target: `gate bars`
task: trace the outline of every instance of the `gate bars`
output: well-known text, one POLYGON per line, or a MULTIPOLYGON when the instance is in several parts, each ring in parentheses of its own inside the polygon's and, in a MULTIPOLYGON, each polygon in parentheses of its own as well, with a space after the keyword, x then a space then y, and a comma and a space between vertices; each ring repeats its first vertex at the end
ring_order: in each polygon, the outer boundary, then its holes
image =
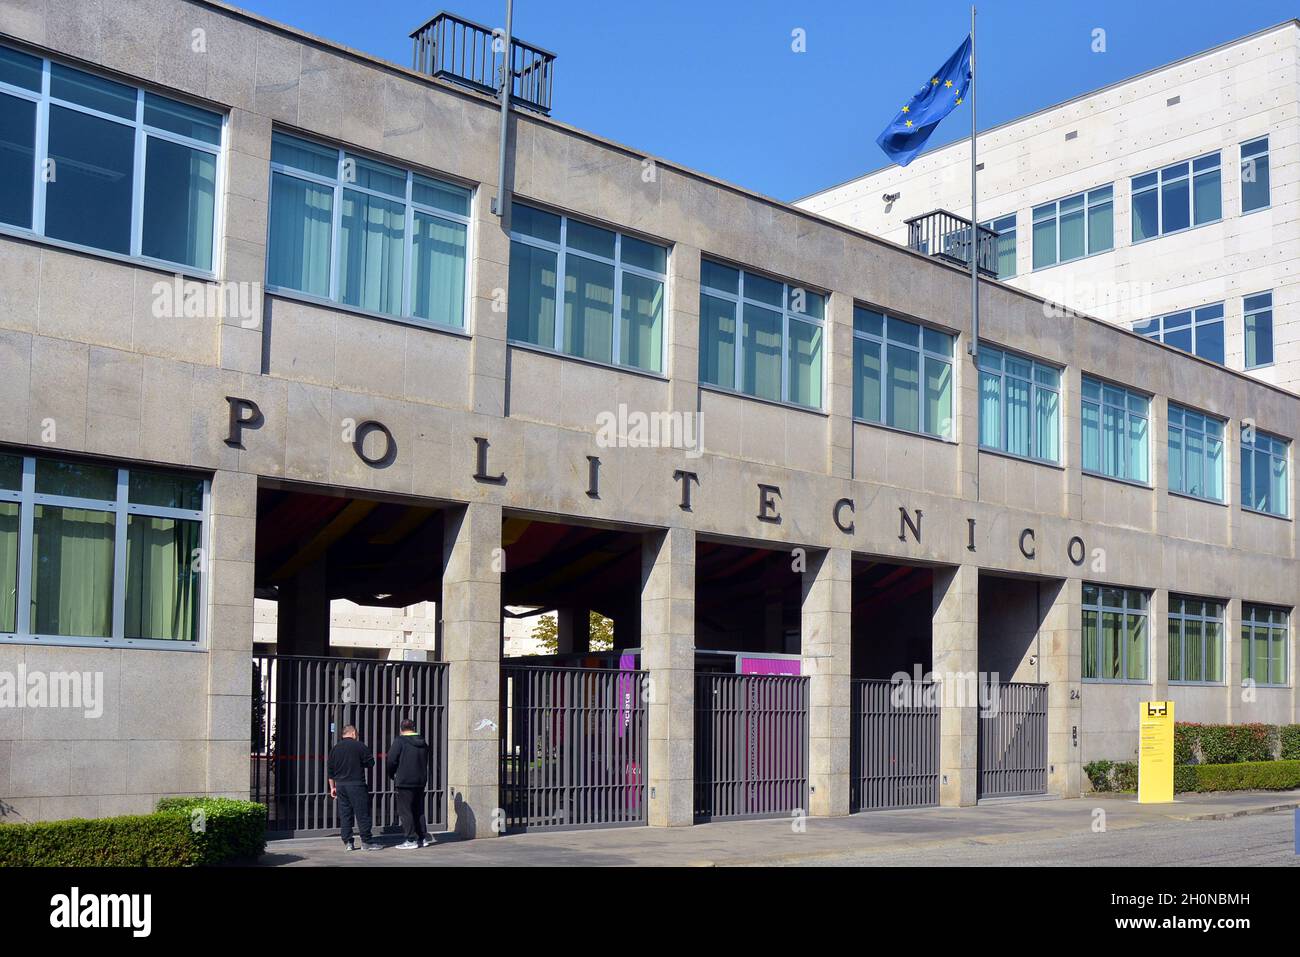
MULTIPOLYGON (((988 715, 980 708, 978 726, 978 797, 983 798, 1043 794, 1047 792, 1047 714, 1048 688, 1047 684, 999 683, 997 687, 997 706, 988 715)), ((985 692, 985 700, 994 700, 985 692)))
POLYGON ((906 683, 900 686, 889 680, 859 680, 852 680, 850 807, 851 812, 892 808, 911 808, 937 806, 939 802, 939 764, 940 710, 931 683, 906 683))
POLYGON ((437 663, 267 655, 253 655, 251 799, 268 804, 268 833, 272 836, 292 836, 328 833, 338 828, 337 803, 329 797, 326 761, 330 750, 347 724, 357 725, 359 739, 375 753, 376 765, 369 775, 375 833, 398 827, 394 789, 386 773, 385 757, 388 746, 398 734, 400 719, 409 716, 430 745, 432 766, 425 810, 430 831, 446 829, 447 664, 437 663))

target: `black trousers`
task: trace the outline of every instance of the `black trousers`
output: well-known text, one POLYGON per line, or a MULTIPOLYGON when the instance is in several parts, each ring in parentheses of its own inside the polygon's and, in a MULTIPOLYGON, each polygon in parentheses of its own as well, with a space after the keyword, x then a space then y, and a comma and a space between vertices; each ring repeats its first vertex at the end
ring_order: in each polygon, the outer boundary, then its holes
POLYGON ((338 798, 338 809, 343 843, 351 844, 354 816, 357 830, 363 842, 369 844, 372 840, 372 828, 371 801, 367 786, 363 783, 338 783, 336 787, 338 798))
POLYGON ((396 787, 396 805, 406 840, 411 841, 419 840, 424 841, 429 840, 425 814, 425 789, 421 787, 396 787))

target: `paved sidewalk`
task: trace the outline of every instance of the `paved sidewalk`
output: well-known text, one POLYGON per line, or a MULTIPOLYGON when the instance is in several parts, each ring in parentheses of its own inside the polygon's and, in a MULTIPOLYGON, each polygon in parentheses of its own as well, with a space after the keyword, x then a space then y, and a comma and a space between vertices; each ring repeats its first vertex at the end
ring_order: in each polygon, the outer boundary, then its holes
POLYGON ((816 862, 821 857, 829 864, 847 854, 898 856, 900 851, 1046 840, 1092 832, 1097 808, 1104 811, 1107 831, 1199 820, 1212 820, 1300 807, 1300 791, 1187 795, 1171 805, 1138 805, 1133 795, 1091 795, 1081 799, 1017 801, 985 804, 974 807, 872 812, 836 819, 807 819, 799 833, 789 820, 726 822, 679 828, 621 828, 524 834, 461 842, 442 835, 436 846, 418 850, 397 850, 390 838, 382 851, 346 853, 336 837, 271 841, 260 863, 267 866, 722 866, 816 862))

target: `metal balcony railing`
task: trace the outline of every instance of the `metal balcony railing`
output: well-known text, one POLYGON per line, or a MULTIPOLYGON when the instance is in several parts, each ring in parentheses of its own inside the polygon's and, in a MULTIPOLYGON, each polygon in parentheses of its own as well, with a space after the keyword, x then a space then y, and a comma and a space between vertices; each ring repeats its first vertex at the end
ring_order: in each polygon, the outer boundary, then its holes
MULTIPOLYGON (((446 79, 494 96, 499 95, 501 70, 505 63, 504 38, 490 28, 443 11, 410 35, 413 41, 413 69, 440 78, 446 79)), ((511 78, 511 102, 547 114, 551 112, 555 54, 512 37, 509 64, 511 78)))
MULTIPOLYGON (((968 267, 970 263, 971 221, 944 210, 937 210, 905 221, 908 228, 908 246, 917 251, 968 267)), ((978 230, 979 240, 977 268, 980 274, 997 277, 997 232, 980 225, 978 230)))

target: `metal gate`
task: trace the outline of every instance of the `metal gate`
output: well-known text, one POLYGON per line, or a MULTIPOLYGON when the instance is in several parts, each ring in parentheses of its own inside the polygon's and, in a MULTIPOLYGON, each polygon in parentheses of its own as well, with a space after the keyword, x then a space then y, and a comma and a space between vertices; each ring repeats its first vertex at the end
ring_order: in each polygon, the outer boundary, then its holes
POLYGON ((850 807, 851 811, 938 806, 939 800, 939 762, 940 714, 934 684, 929 682, 910 682, 898 684, 888 680, 852 680, 850 807))
POLYGON ((696 677, 694 813, 697 821, 787 816, 797 809, 808 809, 808 680, 806 676, 697 673, 696 677))
POLYGON ((510 665, 501 667, 500 792, 507 831, 642 825, 646 823, 646 756, 648 749, 648 720, 645 699, 647 673, 635 670, 510 665))
POLYGON ((995 686, 986 686, 979 712, 978 759, 979 765, 978 796, 984 798, 1044 794, 1047 789, 1047 712, 1048 688, 1047 684, 999 683, 995 686))
POLYGON ((403 718, 410 717, 430 745, 432 765, 425 809, 430 831, 446 829, 447 665, 438 663, 264 655, 253 658, 251 769, 251 799, 268 804, 268 835, 278 837, 328 833, 338 829, 337 802, 329 797, 326 757, 346 724, 356 725, 360 741, 371 747, 377 761, 369 776, 375 832, 398 828, 394 789, 386 773, 385 754, 403 718))

